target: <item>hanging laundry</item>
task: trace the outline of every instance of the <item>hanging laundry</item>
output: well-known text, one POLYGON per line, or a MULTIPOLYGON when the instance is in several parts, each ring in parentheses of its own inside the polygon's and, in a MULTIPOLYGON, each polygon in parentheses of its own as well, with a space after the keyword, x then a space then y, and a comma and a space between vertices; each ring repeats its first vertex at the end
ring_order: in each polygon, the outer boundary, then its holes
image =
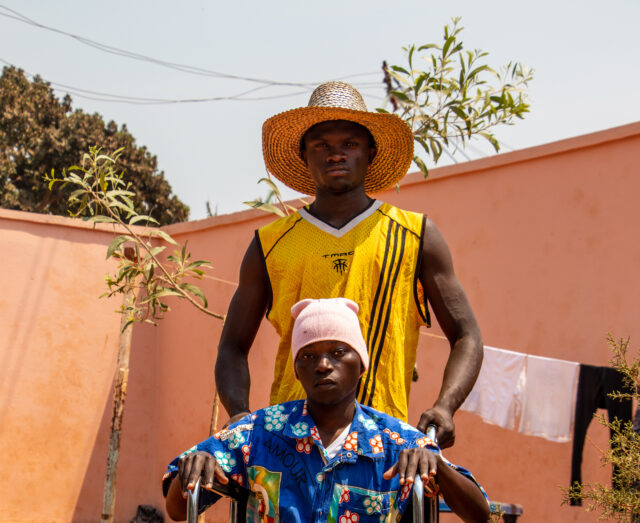
POLYGON ((566 442, 570 440, 575 410, 575 402, 579 368, 579 363, 545 357, 527 355, 526 368, 526 378, 524 386, 522 411, 518 431, 527 435, 542 437, 548 440, 558 442, 566 442))
MULTIPOLYGON (((640 402, 637 402, 636 410, 633 419, 633 431, 640 436, 640 402)), ((636 390, 636 394, 640 395, 640 385, 636 390)))
POLYGON ((476 383, 466 400, 460 408, 479 415, 485 422, 509 429, 514 429, 521 406, 521 400, 526 354, 485 346, 483 363, 476 383))
MULTIPOLYGON (((600 408, 607 408, 609 422, 616 418, 624 422, 631 421, 632 411, 632 401, 628 399, 612 399, 607 395, 616 391, 622 392, 626 390, 621 374, 615 369, 608 367, 603 367, 581 364, 579 374, 576 403, 572 460, 571 473, 571 486, 576 482, 581 483, 581 469, 584 443, 587 430, 596 410, 600 408)), ((571 500, 571 505, 581 505, 580 500, 571 500)), ((617 472, 614 468, 614 477, 617 472)))

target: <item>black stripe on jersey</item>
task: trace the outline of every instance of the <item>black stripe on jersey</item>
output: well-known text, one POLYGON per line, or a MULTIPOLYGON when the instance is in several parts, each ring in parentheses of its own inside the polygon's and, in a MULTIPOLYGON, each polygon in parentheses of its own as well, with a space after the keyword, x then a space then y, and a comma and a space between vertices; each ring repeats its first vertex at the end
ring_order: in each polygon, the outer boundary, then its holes
POLYGON ((299 217, 288 230, 283 233, 273 245, 269 251, 269 252, 264 255, 265 260, 269 255, 281 239, 289 233, 303 218, 299 217))
POLYGON ((407 230, 409 232, 417 238, 419 238, 418 234, 417 234, 413 231, 405 226, 401 224, 384 212, 379 208, 378 210, 377 208, 377 212, 379 212, 395 223, 400 227, 407 230))
POLYGON ((395 261, 395 269, 393 273, 389 295, 389 299, 385 303, 385 318, 380 337, 378 343, 378 347, 374 350, 375 354, 375 361, 372 366, 373 370, 371 390, 367 405, 371 406, 371 405, 375 392, 378 366, 385 342, 385 336, 389 323, 392 305, 392 298, 399 274, 405 249, 407 228, 402 228, 402 230, 399 255, 395 261))
MULTIPOLYGON (((371 334, 378 304, 387 266, 389 250, 390 246, 394 222, 390 220, 387 232, 385 248, 382 265, 374 299, 372 303, 369 319, 369 322, 366 341, 369 353, 369 358, 371 362, 373 356, 371 340, 371 334)), ((364 394, 368 386, 371 370, 371 366, 370 364, 364 379, 364 386, 362 378, 359 382, 356 392, 358 399, 362 404, 364 394)))
POLYGON ((272 287, 266 263, 266 257, 265 257, 258 230, 255 230, 255 240, 258 246, 261 255, 262 267, 263 267, 265 280, 268 293, 267 309, 264 317, 268 317, 268 315, 271 310, 273 303, 273 294, 272 287))
POLYGON ((428 327, 431 327, 431 323, 426 294, 426 292, 423 288, 424 304, 420 303, 418 292, 418 281, 422 263, 423 255, 424 237, 426 229, 426 216, 424 216, 422 221, 416 266, 414 272, 413 293, 417 308, 421 317, 428 327))
POLYGON ((388 265, 381 270, 380 283, 383 283, 383 288, 381 300, 377 305, 370 319, 370 326, 375 326, 373 332, 373 336, 369 336, 368 345, 370 348, 370 359, 368 371, 362 396, 362 400, 363 404, 367 404, 367 396, 371 403, 371 396, 369 392, 369 388, 373 388, 372 380, 375 373, 374 362, 380 344, 379 340, 382 339, 382 346, 384 343, 384 331, 381 332, 381 327, 383 312, 387 303, 391 299, 390 284, 396 258, 398 246, 398 236, 400 229, 399 225, 395 221, 390 221, 391 227, 393 234, 389 234, 387 243, 392 237, 392 250, 388 265))

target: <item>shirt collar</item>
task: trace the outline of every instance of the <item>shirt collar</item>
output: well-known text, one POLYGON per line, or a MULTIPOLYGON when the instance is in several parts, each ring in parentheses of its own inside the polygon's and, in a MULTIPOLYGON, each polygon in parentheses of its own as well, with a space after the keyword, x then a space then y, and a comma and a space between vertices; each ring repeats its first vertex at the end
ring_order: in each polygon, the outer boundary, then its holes
MULTIPOLYGON (((372 413, 365 412, 356 400, 355 405, 355 412, 350 431, 342 450, 337 456, 355 457, 359 455, 368 457, 375 460, 384 458, 384 451, 382 433, 378 425, 377 417, 372 413)), ((312 438, 316 444, 323 448, 316 425, 312 418, 308 413, 306 400, 301 400, 291 409, 283 431, 283 435, 291 438, 298 439, 312 438)))

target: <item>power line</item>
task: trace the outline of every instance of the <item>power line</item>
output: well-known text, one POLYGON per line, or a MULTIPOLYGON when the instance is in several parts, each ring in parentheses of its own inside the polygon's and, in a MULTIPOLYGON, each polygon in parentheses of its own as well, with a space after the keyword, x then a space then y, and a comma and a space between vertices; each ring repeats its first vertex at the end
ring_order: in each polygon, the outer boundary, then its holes
MULTIPOLYGON (((167 61, 159 59, 105 44, 40 23, 10 8, 0 4, 0 8, 9 13, 0 13, 0 15, 38 28, 66 36, 73 39, 82 44, 110 54, 162 66, 190 74, 258 83, 267 86, 285 86, 302 87, 311 90, 321 82, 308 83, 275 81, 266 79, 241 76, 194 66, 167 61)), ((378 72, 370 72, 368 73, 358 73, 341 77, 340 79, 346 79, 377 74, 378 72)))
MULTIPOLYGON (((233 95, 227 96, 175 99, 162 98, 140 97, 129 96, 90 90, 56 82, 50 81, 46 81, 57 90, 72 94, 77 97, 96 101, 124 103, 138 105, 162 105, 192 103, 210 102, 219 101, 260 101, 298 96, 304 94, 308 94, 307 90, 270 95, 249 97, 247 95, 269 87, 265 85, 252 88, 233 95)), ((0 62, 12 67, 17 68, 18 67, 0 57, 0 62)), ((23 70, 25 74, 32 79, 38 76, 23 70)))

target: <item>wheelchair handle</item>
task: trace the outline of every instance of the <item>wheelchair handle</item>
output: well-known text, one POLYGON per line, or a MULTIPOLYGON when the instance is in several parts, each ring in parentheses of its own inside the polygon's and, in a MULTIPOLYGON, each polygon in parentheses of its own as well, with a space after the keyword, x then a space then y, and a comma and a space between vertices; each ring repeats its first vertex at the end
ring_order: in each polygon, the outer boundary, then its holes
POLYGON ((426 432, 426 436, 429 438, 437 445, 437 435, 436 437, 437 430, 437 426, 433 424, 429 424, 427 427, 426 432))
POLYGON ((200 483, 201 481, 199 477, 193 489, 194 490, 187 490, 187 523, 197 523, 198 515, 198 503, 200 488, 200 483))
POLYGON ((423 523, 424 519, 424 485, 419 473, 417 474, 414 480, 412 497, 413 513, 413 523, 423 523))
MULTIPOLYGON (((435 495, 429 498, 427 502, 429 504, 425 512, 424 507, 424 485, 419 475, 415 477, 413 500, 414 511, 413 518, 414 523, 437 523, 439 520, 439 496, 435 495), (417 500, 418 492, 420 497, 419 501, 417 500), (416 506, 419 506, 419 512, 417 512, 416 506)), ((437 445, 437 426, 433 424, 428 424, 426 431, 426 436, 432 440, 435 445, 437 445)))

